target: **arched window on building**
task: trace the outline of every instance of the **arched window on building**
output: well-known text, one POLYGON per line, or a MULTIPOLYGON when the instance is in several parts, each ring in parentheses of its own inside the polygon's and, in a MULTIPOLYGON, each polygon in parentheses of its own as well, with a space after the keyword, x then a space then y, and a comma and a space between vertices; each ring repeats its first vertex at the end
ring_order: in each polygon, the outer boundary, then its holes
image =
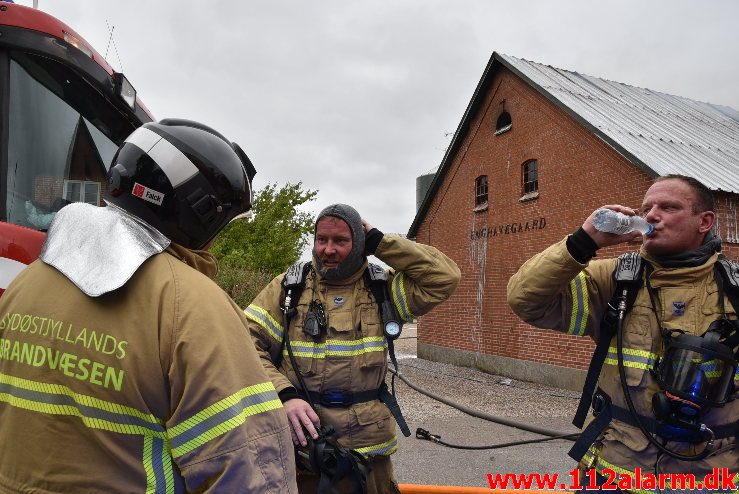
POLYGON ((487 205, 488 199, 488 179, 487 175, 481 175, 475 179, 475 207, 483 206, 487 205))
POLYGON ((498 117, 496 122, 496 126, 495 135, 499 135, 511 129, 512 125, 512 121, 511 116, 507 111, 503 111, 498 117))
POLYGON ((529 160, 522 165, 522 188, 523 196, 520 200, 526 200, 538 197, 538 164, 537 160, 529 160))

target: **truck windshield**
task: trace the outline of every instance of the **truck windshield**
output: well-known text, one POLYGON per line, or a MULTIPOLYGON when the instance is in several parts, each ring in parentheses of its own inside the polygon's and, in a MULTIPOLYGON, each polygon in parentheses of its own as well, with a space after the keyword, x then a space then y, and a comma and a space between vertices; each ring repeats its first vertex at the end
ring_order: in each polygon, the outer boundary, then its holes
POLYGON ((56 211, 70 202, 84 202, 100 206, 107 183, 106 174, 118 146, 134 128, 104 97, 72 70, 52 60, 27 54, 13 54, 10 61, 7 187, 6 208, 8 222, 39 230, 47 229, 56 211))

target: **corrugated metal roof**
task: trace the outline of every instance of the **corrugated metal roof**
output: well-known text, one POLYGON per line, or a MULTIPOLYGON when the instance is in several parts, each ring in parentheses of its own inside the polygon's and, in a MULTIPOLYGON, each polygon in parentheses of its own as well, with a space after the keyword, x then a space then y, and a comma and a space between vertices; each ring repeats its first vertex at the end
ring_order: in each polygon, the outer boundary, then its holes
POLYGON ((701 102, 539 64, 494 52, 490 59, 408 232, 409 238, 414 238, 427 213, 434 196, 444 180, 456 153, 461 146, 470 121, 481 106, 486 89, 501 66, 506 67, 628 159, 654 177, 675 173, 696 177, 710 189, 739 193, 739 112, 730 107, 701 102))
POLYGON ((655 175, 677 173, 696 177, 710 189, 739 193, 739 112, 729 107, 711 104, 585 75, 500 54, 493 54, 496 58, 569 113, 584 122, 598 135, 620 152, 655 175))

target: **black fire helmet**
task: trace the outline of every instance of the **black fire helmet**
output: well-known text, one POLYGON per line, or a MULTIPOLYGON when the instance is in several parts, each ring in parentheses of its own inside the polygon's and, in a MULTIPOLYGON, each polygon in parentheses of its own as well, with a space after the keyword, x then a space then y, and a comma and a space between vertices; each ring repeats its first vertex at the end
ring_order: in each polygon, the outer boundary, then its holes
POLYGON ((202 249, 233 219, 251 209, 253 196, 252 183, 256 170, 247 156, 236 143, 232 143, 214 129, 196 122, 182 119, 166 119, 156 123, 147 123, 133 132, 119 148, 111 163, 105 200, 139 218, 158 230, 172 241, 190 249, 202 249))

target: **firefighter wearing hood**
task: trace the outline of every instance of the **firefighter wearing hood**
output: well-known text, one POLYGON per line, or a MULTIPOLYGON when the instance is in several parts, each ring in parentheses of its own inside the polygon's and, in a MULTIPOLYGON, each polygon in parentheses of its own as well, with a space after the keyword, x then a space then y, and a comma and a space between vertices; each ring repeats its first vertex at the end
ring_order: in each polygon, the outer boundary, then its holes
MULTIPOLYGON (((388 366, 388 342, 383 332, 383 321, 364 272, 368 269, 367 255, 372 254, 388 265, 386 288, 395 310, 402 321, 409 321, 428 312, 452 294, 460 279, 460 271, 454 262, 435 248, 392 235, 386 235, 363 220, 353 207, 335 203, 321 211, 316 220, 312 262, 305 275, 304 286, 295 306, 298 312, 289 319, 289 328, 284 328, 281 306, 284 301, 283 274, 274 279, 255 299, 246 310, 250 330, 265 367, 287 411, 294 442, 298 447, 306 445, 309 438, 317 439, 319 426, 333 426, 339 446, 354 450, 368 460, 371 470, 367 480, 367 493, 398 493, 389 456, 397 450, 396 423, 388 407, 372 395, 384 384, 388 366), (296 372, 300 374, 316 405, 315 411, 304 398, 296 372), (295 358, 290 360, 284 344, 284 331, 295 358)), ((316 492, 317 476, 308 472, 298 471, 299 492, 316 492)), ((351 492, 347 486, 339 492, 351 492)))

